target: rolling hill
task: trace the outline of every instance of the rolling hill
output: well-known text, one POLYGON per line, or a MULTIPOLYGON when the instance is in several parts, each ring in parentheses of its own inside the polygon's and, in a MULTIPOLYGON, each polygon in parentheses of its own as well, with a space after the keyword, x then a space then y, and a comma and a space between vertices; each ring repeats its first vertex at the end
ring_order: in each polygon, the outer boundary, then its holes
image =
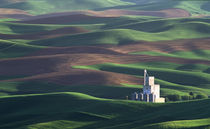
POLYGON ((209 2, 207 1, 183 1, 163 0, 148 0, 150 1, 141 0, 137 1, 135 0, 129 1, 131 0, 104 0, 100 1, 92 0, 81 0, 77 1, 73 0, 63 0, 58 2, 51 0, 38 1, 32 0, 20 0, 16 1, 10 0, 8 1, 1 1, 1 5, 0 8, 7 8, 23 10, 32 14, 43 14, 55 12, 73 11, 78 10, 97 10, 116 9, 137 10, 143 10, 147 11, 150 10, 160 11, 160 10, 176 8, 187 10, 189 12, 193 15, 208 14, 210 14, 208 6, 209 6, 209 2))
MULTIPOLYGON (((130 24, 128 20, 127 23, 123 23, 122 25, 116 25, 119 22, 117 21, 115 25, 114 22, 113 20, 111 24, 108 22, 101 30, 88 33, 79 34, 75 35, 69 35, 61 37, 43 40, 32 41, 30 44, 36 45, 51 46, 64 46, 87 45, 110 44, 120 45, 118 44, 121 44, 134 43, 138 41, 161 41, 168 40, 189 39, 204 38, 209 37, 210 29, 209 19, 196 19, 186 18, 182 19, 177 18, 179 19, 161 20, 152 20, 144 22, 139 22, 131 23, 130 24)), ((104 24, 104 22, 101 23, 104 24)))
POLYGON ((210 46, 210 24, 209 11, 210 1, 185 1, 163 0, 53 0, 0 0, 0 122, 0 128, 5 129, 123 129, 210 129, 210 123, 210 46), (150 103, 131 101, 131 93, 142 91, 143 83, 143 69, 148 69, 149 75, 154 76, 157 84, 161 86, 161 96, 166 98, 167 103, 150 103), (176 96, 176 100, 171 97, 176 96))
POLYGON ((37 50, 41 50, 39 49, 44 48, 44 47, 35 46, 22 43, 20 42, 19 44, 17 41, 15 42, 4 40, 0 40, 0 59, 5 58, 9 58, 22 56, 26 56, 28 54, 37 50))
POLYGON ((158 104, 151 104, 127 101, 117 100, 103 99, 97 98, 83 94, 79 93, 71 92, 65 92, 63 93, 40 94, 28 95, 24 95, 5 97, 0 98, 1 111, 0 126, 2 128, 24 128, 28 129, 45 128, 73 128, 71 129, 82 128, 84 129, 89 128, 104 128, 117 129, 122 128, 139 129, 143 128, 147 129, 160 128, 174 129, 178 127, 179 129, 190 128, 190 129, 197 128, 209 128, 209 109, 208 107, 210 103, 209 100, 205 100, 185 102, 178 103, 158 104), (13 108, 15 105, 15 109, 13 108))
POLYGON ((4 3, 4 4, 0 6, 2 8, 7 8, 18 9, 27 11, 32 14, 44 14, 54 12, 68 11, 77 10, 81 10, 94 9, 110 7, 128 5, 132 5, 133 3, 128 2, 124 2, 120 0, 105 0, 101 1, 93 0, 71 0, 59 0, 61 1, 48 0, 40 1, 42 0, 36 1, 38 0, 23 0, 25 1, 11 2, 4 3))
POLYGON ((3 34, 25 34, 36 33, 46 31, 55 30, 61 28, 68 27, 64 25, 43 25, 33 24, 35 25, 31 24, 32 25, 28 24, 24 24, 14 23, 2 21, 1 23, 0 21, 0 26, 1 28, 0 33, 3 34))
POLYGON ((204 94, 209 95, 210 93, 207 88, 209 85, 208 75, 209 67, 208 65, 194 64, 182 64, 163 62, 150 62, 142 63, 144 62, 137 64, 113 64, 111 63, 101 64, 90 66, 73 66, 73 68, 91 69, 96 70, 107 71, 111 72, 122 73, 137 76, 139 76, 139 73, 145 69, 149 69, 151 74, 156 76, 156 77, 161 80, 156 81, 161 84, 162 88, 162 94, 163 96, 171 93, 183 95, 188 95, 190 91, 197 92, 201 92, 204 94), (193 78, 193 81, 190 79, 193 78), (205 90, 201 89, 204 88, 205 90))
POLYGON ((136 1, 137 5, 130 6, 124 7, 119 7, 120 9, 137 10, 160 10, 174 8, 178 8, 186 10, 192 14, 193 15, 205 14, 209 14, 209 2, 207 1, 179 1, 167 0, 149 1, 146 2, 142 0, 143 1, 136 1))

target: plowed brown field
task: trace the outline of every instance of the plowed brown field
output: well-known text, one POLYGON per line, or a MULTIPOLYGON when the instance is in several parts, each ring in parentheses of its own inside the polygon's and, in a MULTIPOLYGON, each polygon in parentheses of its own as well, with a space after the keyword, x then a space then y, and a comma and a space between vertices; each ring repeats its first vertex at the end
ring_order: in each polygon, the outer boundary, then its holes
POLYGON ((9 18, 22 19, 31 17, 33 15, 31 15, 25 11, 17 9, 12 9, 0 8, 0 18, 9 18))
POLYGON ((36 80, 47 81, 60 84, 67 84, 71 85, 76 84, 118 84, 125 83, 136 84, 140 82, 136 77, 117 73, 99 71, 91 70, 73 69, 72 66, 77 65, 89 65, 105 63, 123 63, 121 64, 131 63, 156 61, 159 62, 161 61, 178 63, 185 64, 205 64, 210 65, 210 61, 205 60, 191 59, 187 59, 171 57, 154 56, 142 55, 131 55, 127 54, 128 52, 139 51, 143 51, 147 50, 154 51, 169 52, 177 50, 191 50, 200 48, 204 49, 210 49, 209 41, 210 39, 197 39, 193 40, 184 40, 164 42, 144 42, 136 44, 129 45, 115 46, 86 46, 68 47, 64 47, 60 48, 54 47, 43 49, 28 56, 29 57, 24 57, 9 59, 0 60, 0 76, 17 76, 21 75, 25 77, 21 78, 8 80, 9 81, 21 81, 36 80))
POLYGON ((152 16, 168 18, 185 17, 190 17, 191 15, 190 13, 182 9, 179 9, 174 8, 165 10, 157 11, 139 11, 123 10, 115 9, 111 10, 99 11, 90 11, 92 10, 84 11, 77 11, 71 12, 55 13, 49 14, 36 16, 27 18, 20 22, 23 22, 21 23, 36 24, 65 24, 73 22, 77 22, 85 20, 89 20, 96 19, 94 20, 100 19, 104 17, 107 18, 118 17, 126 15, 147 16, 152 16))

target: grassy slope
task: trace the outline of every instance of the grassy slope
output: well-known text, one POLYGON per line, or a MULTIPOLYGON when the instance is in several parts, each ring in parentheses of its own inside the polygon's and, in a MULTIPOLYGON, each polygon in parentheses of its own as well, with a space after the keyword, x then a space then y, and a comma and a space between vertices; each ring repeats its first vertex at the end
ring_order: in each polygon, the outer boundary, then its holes
MULTIPOLYGON (((0 38, 0 59, 3 58, 10 58, 24 56, 28 54, 37 50, 39 50, 44 47, 25 44, 30 41, 26 40, 1 40, 0 38)), ((54 30, 59 28, 63 28, 67 26, 68 25, 37 25, 29 24, 31 25, 18 23, 13 23, 2 21, 0 23, 0 33, 3 34, 17 34, 15 35, 24 34, 28 34, 41 32, 45 31, 54 30)))
MULTIPOLYGON (((33 34, 41 32, 49 31, 67 27, 79 27, 84 28, 90 30, 96 30, 102 26, 97 24, 85 25, 86 24, 80 25, 59 25, 35 24, 31 24, 15 23, 0 21, 0 32, 1 34, 12 35, 22 35, 33 34)), ((26 43, 31 41, 27 40, 16 39, 12 40, 4 40, 0 39, 0 58, 5 58, 18 57, 23 56, 40 49, 40 48, 44 48, 37 45, 30 45, 26 43)))
POLYGON ((6 5, 18 2, 24 1, 26 0, 1 0, 1 5, 6 5))
POLYGON ((160 18, 156 17, 150 17, 144 16, 140 17, 130 16, 124 16, 126 17, 114 18, 97 18, 89 20, 80 21, 72 22, 65 24, 33 24, 17 23, 13 23, 8 21, 13 19, 0 19, 0 26, 1 28, 0 33, 5 34, 26 34, 40 32, 51 30, 53 30, 66 27, 70 27, 72 26, 85 28, 92 31, 97 30, 98 30, 110 27, 117 25, 123 25, 125 24, 138 22, 158 19, 160 18))
POLYGON ((208 1, 184 1, 164 0, 151 0, 147 1, 143 0, 136 1, 138 0, 103 0, 99 1, 95 0, 64 0, 60 1, 48 0, 40 1, 42 0, 36 1, 38 0, 28 0, 16 3, 11 2, 11 1, 7 1, 3 0, 5 1, 1 1, 1 5, 0 7, 5 8, 13 8, 25 10, 33 14, 43 14, 53 12, 69 11, 74 10, 78 10, 97 9, 116 8, 125 9, 146 10, 159 10, 173 8, 179 8, 184 9, 188 11, 192 14, 194 15, 201 14, 210 14, 209 6, 210 4, 208 1))
POLYGON ((15 34, 34 33, 38 32, 43 31, 72 26, 78 26, 93 31, 93 32, 82 34, 62 36, 61 37, 42 40, 33 41, 30 43, 34 45, 53 46, 65 46, 84 45, 107 44, 122 44, 134 42, 141 40, 148 41, 174 40, 177 39, 197 38, 209 37, 210 29, 210 19, 204 19, 188 18, 174 19, 164 20, 158 19, 154 17, 122 17, 118 18, 114 18, 110 19, 103 18, 100 20, 93 20, 82 22, 76 24, 74 23, 67 25, 42 25, 36 24, 38 25, 30 24, 31 25, 17 23, 1 22, 0 26, 2 26, 1 33, 8 34, 15 34))
POLYGON ((19 21, 17 19, 9 18, 2 18, 1 20, 0 18, 0 22, 13 21, 19 21))
MULTIPOLYGON (((134 22, 138 22, 153 19, 158 19, 154 17, 136 17, 128 16, 130 17, 112 18, 111 20, 108 18, 103 18, 99 20, 95 20, 87 21, 79 23, 75 23, 63 25, 58 24, 54 25, 40 24, 32 24, 16 23, 8 22, 4 21, 10 19, 5 19, 0 22, 0 33, 10 35, 8 34, 15 35, 19 35, 32 34, 46 31, 55 30, 60 28, 71 27, 79 27, 84 28, 91 31, 98 31, 102 29, 106 26, 106 28, 113 25, 118 23, 121 24, 125 24, 134 22)), ((0 58, 4 58, 15 57, 23 56, 40 48, 40 46, 27 45, 26 43, 31 41, 27 40, 1 40, 0 43, 1 47, 0 52, 0 58), (21 50, 25 49, 24 50, 24 51, 21 50)))
MULTIPOLYGON (((33 94, 44 93, 63 92, 78 92, 94 96, 102 98, 108 98, 121 99, 125 99, 125 96, 129 95, 139 89, 140 86, 130 85, 131 86, 124 84, 123 86, 109 85, 60 85, 52 83, 32 81, 28 82, 0 82, 0 96, 3 96, 9 94, 9 95, 26 94, 33 94)), ((0 76, 0 80, 7 79, 18 78, 24 77, 22 76, 18 76, 20 77, 14 76, 0 76)))
POLYGON ((0 26, 1 28, 0 33, 5 34, 25 34, 36 33, 46 31, 53 30, 61 28, 68 27, 68 25, 47 25, 31 24, 16 23, 6 22, 0 22, 0 26))
POLYGON ((210 102, 207 98, 207 100, 194 101, 177 103, 159 104, 151 104, 138 102, 117 100, 101 99, 89 96, 84 94, 71 92, 67 92, 63 93, 41 94, 2 97, 0 99, 0 113, 1 111, 0 126, 2 128, 25 128, 29 129, 44 128, 50 129, 71 128, 73 129, 80 128, 84 129, 89 128, 95 128, 99 129, 106 128, 112 129, 127 128, 131 129, 150 128, 156 128, 175 129, 177 126, 181 129, 187 127, 191 129, 191 127, 209 127, 209 110, 210 102), (182 120, 187 120, 188 125, 183 123, 187 122, 182 120))
POLYGON ((61 0, 57 1, 51 0, 27 0, 24 2, 14 3, 0 6, 0 7, 7 8, 12 8, 24 10, 29 12, 33 14, 42 14, 54 12, 55 12, 78 10, 96 9, 99 8, 112 7, 126 5, 131 5, 135 3, 124 2, 120 0, 100 0, 102 1, 94 0, 61 0))
POLYGON ((156 82, 160 84, 162 88, 161 89, 162 95, 164 96, 170 94, 174 94, 187 95, 190 91, 203 93, 209 95, 210 93, 209 86, 210 80, 210 76, 209 72, 210 66, 206 65, 194 64, 196 65, 190 64, 178 64, 163 62, 147 62, 149 63, 129 64, 114 64, 110 63, 94 65, 86 66, 74 66, 74 68, 90 69, 97 70, 107 71, 121 73, 137 76, 145 69, 149 69, 150 76, 151 75, 155 75, 156 79, 157 78, 156 82))
POLYGON ((84 45, 107 44, 121 44, 135 42, 140 40, 149 41, 175 40, 176 39, 185 39, 209 37, 210 31, 210 20, 208 19, 183 18, 179 19, 159 20, 151 20, 144 22, 140 21, 140 22, 131 23, 128 18, 126 25, 126 21, 120 24, 116 24, 120 22, 114 19, 112 23, 108 22, 109 23, 102 23, 106 25, 99 31, 83 34, 71 35, 62 37, 43 40, 40 40, 31 42, 31 44, 35 45, 52 46, 63 46, 80 45, 84 45))
POLYGON ((99 44, 97 45, 104 44, 119 44, 125 42, 127 43, 132 41, 136 41, 141 39, 141 36, 139 39, 138 35, 143 34, 145 34, 137 31, 125 29, 118 29, 114 30, 111 30, 94 32, 83 34, 73 35, 65 36, 57 38, 42 40, 34 41, 29 44, 31 44, 35 45, 52 46, 66 46, 85 45, 94 45, 99 44), (98 38, 95 38, 96 37, 98 38))
POLYGON ((24 56, 30 53, 41 49, 42 47, 30 45, 24 43, 23 44, 21 40, 20 42, 18 41, 14 41, 0 40, 0 59, 2 58, 6 58, 17 57, 24 56))
MULTIPOLYGON (((70 127, 75 128, 139 128, 167 128, 171 129, 176 128, 200 128, 209 127, 209 100, 205 100, 181 103, 157 104, 157 105, 124 101, 110 100, 100 99, 76 93, 56 93, 52 94, 28 95, 23 96, 1 97, 0 106, 1 115, 0 122, 0 128, 15 128, 24 127, 32 129, 35 128, 66 128, 70 127), (153 112, 151 114, 150 108, 153 112)), ((111 43, 114 44, 121 44, 141 40, 155 41, 160 40, 169 40, 186 37, 190 32, 192 38, 205 37, 209 35, 209 19, 188 19, 168 20, 164 22, 160 20, 145 22, 125 19, 124 21, 118 20, 114 22, 103 21, 96 21, 97 24, 103 22, 99 25, 90 25, 95 22, 91 22, 77 25, 99 31, 80 35, 69 36, 43 41, 37 41, 33 44, 59 46, 68 46, 75 45, 74 40, 79 45, 111 43), (52 41, 52 44, 47 44, 48 41, 52 41), (100 38, 95 39, 96 36, 100 38)), ((178 64, 152 63, 146 64, 130 64, 126 65, 116 64, 105 64, 94 66, 77 66, 77 68, 82 68, 95 69, 122 73, 134 75, 138 75, 145 68, 149 68, 151 73, 157 77, 157 83, 160 83, 162 87, 161 91, 162 95, 175 94, 187 95, 189 91, 199 92, 210 95, 209 86, 210 81, 209 76, 210 70, 209 66, 204 65, 178 64), (173 79, 176 74, 176 80, 173 79), (191 81, 193 77, 195 80, 191 81), (185 83, 183 79, 187 81, 185 83)), ((72 91, 79 92, 99 97, 109 98, 116 98, 121 99, 126 95, 138 90, 139 86, 124 84, 124 87, 114 86, 58 86, 53 84, 33 83, 35 82, 23 83, 1 83, 0 95, 15 94, 42 93, 57 92, 72 91)), ((0 50, 0 58, 4 58, 22 56, 33 50, 41 49, 39 47, 27 45, 26 43, 1 40, 0 43, 2 50, 0 50)), ((29 25, 8 23, 2 22, 0 27, 4 30, 0 33, 15 34, 33 33, 46 30, 50 30, 61 27, 54 25, 29 25)), ((50 10, 41 10, 38 13, 44 13, 50 10)), ((14 77, 0 77, 9 79, 14 77)), ((178 56, 184 53, 174 54, 178 56)), ((210 56, 206 55, 206 59, 210 56)))
POLYGON ((91 19, 80 21, 72 22, 69 24, 75 24, 73 25, 78 24, 102 24, 106 25, 101 29, 108 29, 113 27, 114 26, 125 25, 131 23, 129 24, 133 23, 144 22, 154 20, 163 19, 159 17, 149 16, 136 16, 126 15, 128 16, 114 17, 104 17, 96 18, 98 17, 94 18, 94 17, 91 19))
MULTIPOLYGON (((136 2, 138 5, 123 7, 118 7, 122 9, 126 9, 143 10, 160 10, 174 8, 178 8, 186 10, 192 14, 192 15, 205 14, 210 14, 210 11, 208 7, 209 7, 210 3, 207 1, 182 1, 166 0, 162 0, 154 1, 150 0, 149 2, 142 1, 138 1, 136 2)), ((129 0, 124 0, 127 1, 129 0)))
POLYGON ((141 55, 145 55, 160 56, 176 57, 181 58, 196 59, 202 59, 209 60, 210 54, 210 50, 195 50, 191 51, 177 51, 169 53, 156 52, 150 51, 134 52, 130 54, 141 55))

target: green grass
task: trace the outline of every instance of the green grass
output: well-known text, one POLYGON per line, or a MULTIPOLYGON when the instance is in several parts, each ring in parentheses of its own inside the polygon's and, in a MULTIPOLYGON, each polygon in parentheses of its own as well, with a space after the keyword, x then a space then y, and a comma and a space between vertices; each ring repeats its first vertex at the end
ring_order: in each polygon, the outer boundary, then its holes
POLYGON ((17 76, 19 75, 13 76, 6 76, 2 75, 1 77, 0 75, 0 81, 12 79, 18 78, 22 78, 26 76, 17 76))
MULTIPOLYGON (((120 9, 124 9, 141 10, 145 10, 154 11, 173 8, 178 8, 186 10, 193 15, 206 14, 210 14, 209 6, 209 2, 204 0, 205 1, 196 1, 188 0, 190 1, 173 0, 163 0, 153 1, 151 0, 147 2, 149 3, 142 3, 142 1, 138 1, 137 3, 139 4, 133 6, 129 6, 119 7, 120 9)), ((127 1, 129 0, 125 0, 127 1)))
POLYGON ((88 25, 97 24, 102 24, 106 25, 101 29, 107 29, 112 28, 118 26, 126 25, 127 24, 143 22, 154 20, 163 19, 159 17, 149 16, 136 16, 124 15, 126 16, 116 17, 103 17, 97 18, 99 17, 94 17, 91 19, 78 21, 74 22, 73 21, 69 24, 90 24, 88 25))
POLYGON ((101 27, 101 30, 93 31, 94 32, 72 35, 68 35, 56 38, 41 40, 33 41, 29 44, 45 46, 64 46, 87 45, 91 45, 110 44, 119 45, 123 44, 127 44, 139 41, 159 41, 170 40, 185 39, 202 38, 209 37, 210 31, 210 23, 209 19, 182 18, 181 19, 177 19, 161 20, 157 19, 155 20, 151 20, 144 22, 140 21, 136 21, 133 23, 129 21, 130 19, 126 21, 122 21, 121 25, 118 20, 114 19, 115 22, 102 23, 106 25, 101 27))
POLYGON ((196 64, 179 64, 163 62, 146 62, 148 63, 128 64, 117 64, 109 63, 93 65, 85 66, 73 66, 73 68, 88 69, 106 71, 127 74, 135 76, 142 77, 144 69, 148 69, 150 75, 154 75, 156 78, 156 83, 159 83, 163 89, 161 89, 162 95, 165 96, 171 94, 187 95, 191 91, 195 92, 202 93, 209 95, 210 93, 209 87, 210 81, 210 77, 209 70, 210 66, 206 65, 196 64))
POLYGON ((5 34, 27 34, 40 32, 54 30, 61 28, 70 27, 77 27, 84 28, 91 31, 97 31, 107 29, 109 28, 120 24, 121 25, 131 23, 154 20, 157 19, 161 19, 157 17, 145 16, 121 16, 123 17, 119 17, 115 18, 116 17, 110 18, 103 17, 99 18, 94 18, 87 20, 73 22, 68 22, 64 24, 33 24, 19 23, 15 23, 8 21, 11 19, 0 19, 0 26, 1 28, 0 33, 5 34))
POLYGON ((11 1, 7 1, 3 0, 5 1, 1 1, 1 8, 12 8, 19 9, 27 11, 32 14, 44 14, 54 12, 70 11, 75 10, 86 10, 90 9, 95 10, 102 10, 111 8, 112 9, 118 9, 139 10, 160 10, 173 8, 177 8, 184 9, 191 13, 192 15, 205 14, 210 14, 209 6, 210 4, 208 1, 183 1, 175 0, 177 1, 171 0, 160 0, 156 1, 152 0, 146 1, 126 0, 103 0, 99 1, 93 0, 81 0, 77 1, 73 0, 62 0, 58 2, 57 1, 49 0, 43 0, 45 1, 37 0, 38 1, 33 0, 29 0, 20 2, 16 2, 12 3, 11 1))
POLYGON ((22 42, 18 41, 14 41, 0 40, 0 56, 1 60, 3 58, 8 58, 19 57, 24 56, 30 53, 34 52, 43 48, 45 47, 43 47, 35 46, 26 44, 22 42))
POLYGON ((157 52, 153 51, 149 51, 135 52, 130 53, 130 54, 139 55, 144 55, 159 56, 175 57, 181 58, 196 59, 200 59, 209 60, 210 54, 210 50, 193 50, 191 51, 177 51, 169 53, 157 52))
POLYGON ((26 128, 31 129, 42 129, 40 128, 49 129, 53 128, 56 129, 67 129, 65 128, 71 129, 82 128, 82 127, 90 125, 96 123, 94 122, 83 122, 75 121, 61 120, 58 120, 54 121, 46 122, 35 124, 30 125, 26 128))
MULTIPOLYGON (((0 85, 0 90, 3 94, 6 90, 6 92, 17 92, 18 91, 17 86, 18 83, 12 82, 2 82, 0 83, 1 87, 0 85)), ((6 95, 1 95, 4 96, 6 95)))
MULTIPOLYGON (((126 86, 126 84, 118 85, 58 85, 58 84, 43 82, 32 81, 28 82, 0 82, 0 92, 3 93, 13 95, 22 94, 33 94, 44 93, 63 92, 77 92, 86 94, 102 98, 108 98, 121 99, 125 99, 126 96, 130 96, 130 93, 132 93, 139 89, 141 86, 137 86, 130 85, 132 86, 126 86)), ((5 94, 1 95, 3 96, 5 94)))
POLYGON ((177 33, 183 30, 176 29, 170 32, 154 33, 150 33, 144 32, 128 29, 116 29, 104 31, 94 32, 82 34, 73 35, 69 35, 57 38, 48 39, 44 40, 39 40, 31 42, 30 44, 36 45, 47 46, 67 46, 86 45, 92 45, 109 44, 118 45, 127 44, 139 41, 159 41, 168 40, 185 39, 189 32, 193 33, 187 38, 200 38, 209 37, 209 33, 197 33, 196 31, 184 30, 183 33, 177 33))
POLYGON ((69 35, 57 38, 48 39, 44 40, 39 40, 31 42, 30 44, 36 45, 47 46, 66 46, 85 45, 91 45, 110 44, 120 44, 134 41, 141 40, 141 37, 138 37, 139 35, 144 34, 144 33, 132 30, 124 29, 118 29, 114 30, 110 30, 94 32, 82 34, 73 35, 69 35), (95 38, 96 37, 98 38, 95 38))
POLYGON ((198 127, 203 128, 209 128, 210 124, 210 118, 206 119, 202 119, 190 120, 182 120, 174 121, 164 122, 156 124, 152 124, 148 126, 145 127, 153 129, 171 128, 194 128, 198 127))
POLYGON ((156 127, 162 129, 165 127, 168 129, 174 129, 178 126, 180 129, 185 128, 190 128, 194 127, 201 128, 204 126, 209 128, 209 110, 210 100, 208 99, 196 101, 183 102, 175 103, 159 104, 155 104, 140 102, 120 100, 102 99, 94 97, 79 93, 71 92, 64 92, 60 93, 41 94, 25 95, 19 95, 4 97, 0 97, 0 111, 1 115, 0 122, 0 128, 13 128, 17 129, 21 128, 32 129, 42 128, 49 129, 69 128, 73 129, 80 128, 84 129, 89 128, 94 128, 101 129, 105 128, 116 129, 123 128, 136 129, 156 127), (188 124, 183 124, 184 121, 188 124))
MULTIPOLYGON (((187 65, 183 65, 176 68, 178 69, 174 69, 168 68, 164 64, 163 68, 153 66, 149 66, 138 64, 120 64, 106 63, 104 64, 93 65, 87 66, 72 66, 75 68, 94 69, 105 71, 109 71, 114 72, 129 74, 133 75, 138 76, 140 72, 146 68, 146 69, 150 69, 151 74, 156 75, 157 78, 167 81, 184 85, 191 85, 198 86, 202 84, 208 84, 210 80, 208 79, 210 75, 208 73, 204 73, 203 71, 196 71, 184 70, 185 67, 187 70, 187 65), (192 81, 188 81, 192 78, 194 78, 192 81), (165 78, 165 76, 167 73, 167 78, 165 78), (182 70, 181 68, 182 66, 182 70), (177 78, 174 78, 175 77, 177 78)), ((209 69, 209 66, 206 66, 206 68, 204 71, 208 69, 209 69)), ((191 66, 193 66, 192 64, 191 66)))
POLYGON ((189 28, 197 30, 198 32, 207 31, 207 33, 209 28, 208 28, 210 20, 209 18, 172 18, 168 19, 151 19, 148 21, 143 21, 135 22, 124 24, 120 24, 117 26, 113 26, 113 28, 119 28, 130 29, 137 30, 141 31, 148 32, 156 33, 165 31, 178 28, 183 27, 182 30, 189 29, 189 28))
POLYGON ((13 21, 17 21, 17 19, 9 18, 2 18, 4 19, 0 19, 0 22, 4 22, 13 21))
MULTIPOLYGON (((49 93, 60 92, 77 92, 86 94, 102 98, 119 99, 125 99, 128 95, 130 99, 131 92, 132 93, 136 91, 140 91, 140 88, 142 88, 142 85, 120 84, 122 85, 60 85, 52 83, 48 83, 32 81, 30 82, 1 82, 0 85, 0 89, 1 93, 5 93, 1 95, 4 96, 8 94, 10 95, 27 94, 49 93)), ((158 79, 156 79, 156 83, 162 84, 161 85, 161 96, 165 96, 169 95, 178 94, 182 96, 187 95, 188 95, 190 91, 197 93, 208 94, 209 94, 209 90, 204 88, 199 88, 199 87, 177 84, 165 81, 158 79)))
MULTIPOLYGON (((210 128, 209 119, 210 121, 210 99, 160 104, 156 104, 123 100, 127 96, 136 91, 139 91, 142 85, 123 84, 119 85, 61 85, 45 82, 29 81, 31 82, 0 82, 0 128, 7 129, 67 129, 67 128, 74 129, 135 129, 181 129, 210 128)), ((0 59, 11 58, 25 56, 35 51, 45 48, 39 46, 64 46, 109 44, 120 45, 141 41, 157 41, 209 37, 210 33, 210 19, 206 18, 191 18, 161 19, 157 17, 138 16, 125 16, 117 18, 108 18, 94 19, 61 25, 55 25, 11 23, 9 19, 0 20, 0 33, 7 34, 30 34, 72 26, 84 28, 93 32, 81 34, 63 36, 56 38, 35 41, 23 40, 0 40, 0 59)), ((116 64, 110 63, 86 66, 74 66, 74 68, 87 69, 106 71, 131 75, 142 79, 144 68, 148 69, 150 75, 154 75, 157 83, 161 85, 161 96, 179 94, 177 95, 185 96, 192 92, 199 94, 210 95, 210 66, 201 64, 180 64, 165 62, 144 62, 133 64, 116 64)), ((145 5, 135 5, 117 0, 106 0, 102 1, 88 0, 67 1, 63 0, 58 2, 50 0, 41 1, 30 0, 20 3, 12 3, 8 1, 1 3, 0 7, 16 8, 23 9, 33 14, 43 14, 56 11, 64 11, 84 9, 94 9, 114 7, 131 9, 154 10, 166 9, 172 7, 183 8, 189 11, 194 15, 199 14, 209 14, 209 2, 205 1, 195 2, 177 1, 163 2, 168 4, 158 3, 154 0, 152 4, 146 2, 145 5)), ((207 50, 196 50, 187 52, 179 51, 171 53, 145 52, 136 52, 131 54, 143 54, 157 56, 165 56, 209 60, 210 52, 207 50)), ((31 75, 5 76, 0 76, 0 80, 4 80, 25 77, 31 75)), ((129 1, 134 2, 135 0, 129 1)))
MULTIPOLYGON (((93 31, 93 30, 97 30, 102 26, 97 24, 96 25, 94 24, 88 25, 90 24, 84 25, 86 24, 78 25, 56 25, 38 24, 31 24, 15 23, 0 21, 0 33, 10 35, 18 35, 33 34, 47 31, 54 30, 67 27, 79 27, 87 29, 93 31)), ((0 58, 8 58, 19 57, 24 56, 45 47, 41 47, 37 45, 32 45, 26 44, 31 41, 29 40, 23 40, 19 39, 9 40, 4 40, 0 39, 0 58)))
POLYGON ((68 25, 49 25, 43 24, 45 25, 37 24, 28 24, 18 23, 14 23, 2 21, 0 21, 0 29, 1 27, 0 33, 5 34, 25 34, 36 33, 46 31, 55 30, 61 28, 68 27, 68 25))
POLYGON ((41 40, 35 40, 28 43, 33 45, 50 46, 66 46, 87 45, 91 45, 110 44, 119 45, 132 43, 140 41, 151 41, 156 42, 154 41, 172 40, 183 39, 204 38, 209 37, 210 31, 210 20, 206 18, 185 18, 171 19, 165 20, 154 17, 136 17, 128 16, 126 17, 114 18, 94 19, 94 18, 89 21, 80 22, 76 24, 74 23, 66 25, 49 25, 31 24, 27 24, 4 22, 0 22, 1 29, 0 33, 7 34, 24 34, 41 32, 50 30, 54 30, 59 28, 70 27, 81 27, 91 31, 92 32, 79 34, 61 36, 56 38, 52 38, 41 40))
POLYGON ((118 0, 105 0, 101 1, 91 0, 86 1, 82 0, 81 1, 77 1, 69 0, 71 1, 63 0, 61 2, 57 2, 50 0, 41 1, 27 0, 28 1, 18 3, 14 3, 2 1, 1 3, 1 7, 6 8, 13 8, 25 10, 33 14, 41 14, 53 12, 76 10, 98 9, 113 8, 127 9, 144 10, 159 10, 171 8, 179 8, 184 9, 188 11, 192 14, 194 15, 199 14, 209 14, 209 10, 208 8, 209 2, 207 1, 175 1, 171 0, 153 1, 151 0, 147 2, 143 1, 134 1, 126 0, 122 1, 118 0))
POLYGON ((13 3, 5 5, 0 6, 0 7, 5 8, 10 8, 21 9, 27 11, 32 14, 43 14, 48 13, 65 11, 80 10, 97 9, 99 8, 112 7, 126 5, 132 5, 133 3, 128 2, 124 2, 120 0, 104 0, 100 1, 94 0, 59 0, 61 1, 47 0, 28 0, 26 1, 17 3, 13 3))

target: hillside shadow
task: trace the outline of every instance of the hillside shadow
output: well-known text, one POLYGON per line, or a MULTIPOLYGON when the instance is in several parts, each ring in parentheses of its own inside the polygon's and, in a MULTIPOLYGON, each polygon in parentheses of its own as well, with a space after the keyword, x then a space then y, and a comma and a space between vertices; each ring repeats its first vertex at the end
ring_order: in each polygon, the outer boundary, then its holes
POLYGON ((12 31, 13 32, 19 34, 23 34, 36 33, 44 31, 46 31, 45 27, 44 26, 40 26, 26 25, 20 25, 22 24, 17 25, 13 24, 9 24, 8 26, 12 31))
POLYGON ((118 129, 123 128, 127 129, 135 127, 144 127, 145 125, 164 122, 169 121, 182 120, 186 120, 201 119, 208 118, 210 114, 208 108, 210 104, 209 100, 205 100, 185 102, 179 103, 157 104, 149 104, 140 102, 128 101, 109 100, 95 99, 90 99, 80 96, 75 96, 72 94, 64 94, 60 94, 42 95, 28 96, 22 97, 11 97, 0 100, 0 111, 1 115, 0 122, 0 127, 9 129, 10 128, 21 128, 29 126, 34 126, 37 124, 49 122, 48 124, 42 124, 38 126, 44 127, 48 126, 67 127, 71 127, 75 129, 85 129, 106 127, 110 127, 118 129), (72 125, 82 124, 82 126, 76 127, 72 125), (84 124, 88 122, 92 122, 93 123, 84 124))
POLYGON ((87 94, 93 96, 102 98, 115 99, 125 99, 126 96, 130 96, 130 93, 132 93, 139 90, 136 88, 120 86, 116 86, 100 85, 60 85, 52 83, 48 83, 33 81, 29 82, 22 82, 17 84, 16 89, 17 87, 17 92, 9 92, 3 91, 11 95, 31 94, 49 93, 58 92, 77 92, 87 94))
POLYGON ((210 2, 207 2, 201 6, 201 9, 204 9, 206 11, 210 11, 210 2))
POLYGON ((17 9, 26 10, 32 10, 30 9, 34 7, 32 6, 26 2, 16 2, 18 3, 13 3, 3 6, 5 8, 17 9))
MULTIPOLYGON (((136 10, 152 11, 157 11, 167 9, 173 8, 181 2, 178 1, 160 1, 162 2, 150 3, 139 4, 133 5, 127 5, 119 6, 111 7, 103 8, 93 9, 96 11, 101 11, 111 9, 121 9, 136 10)), ((128 0, 127 2, 129 2, 128 0)))

